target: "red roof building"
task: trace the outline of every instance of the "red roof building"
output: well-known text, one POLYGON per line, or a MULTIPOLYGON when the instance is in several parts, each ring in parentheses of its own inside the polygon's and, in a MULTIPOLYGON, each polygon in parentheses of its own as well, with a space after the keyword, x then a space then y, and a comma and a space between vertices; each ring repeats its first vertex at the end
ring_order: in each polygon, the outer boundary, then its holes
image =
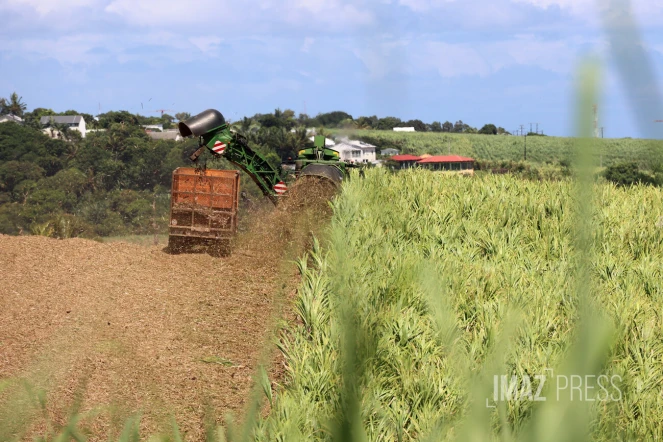
POLYGON ((404 154, 392 156, 391 159, 399 163, 401 169, 406 169, 415 167, 419 167, 431 170, 440 171, 457 171, 463 173, 473 174, 474 164, 475 159, 456 155, 433 156, 427 155, 417 156, 404 154))
POLYGON ((393 160, 399 162, 414 161, 418 161, 422 159, 421 157, 407 154, 404 154, 400 155, 395 155, 390 158, 393 160))
POLYGON ((455 155, 448 155, 444 156, 433 156, 416 161, 416 165, 426 169, 437 171, 452 171, 464 174, 474 174, 474 159, 472 158, 455 155))
POLYGON ((417 162, 421 160, 422 158, 418 156, 411 155, 405 154, 400 155, 395 155, 390 158, 399 163, 400 169, 406 169, 411 168, 416 166, 417 162))
POLYGON ((418 160, 418 164, 433 163, 447 163, 468 162, 472 162, 476 161, 472 158, 455 155, 448 155, 444 156, 432 156, 418 160))

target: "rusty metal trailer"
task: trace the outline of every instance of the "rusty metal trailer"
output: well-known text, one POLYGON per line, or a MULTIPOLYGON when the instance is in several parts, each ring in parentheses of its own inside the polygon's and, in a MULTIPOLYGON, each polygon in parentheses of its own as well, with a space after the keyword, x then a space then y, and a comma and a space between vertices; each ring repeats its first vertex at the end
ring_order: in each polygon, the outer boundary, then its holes
POLYGON ((233 170, 222 170, 187 168, 178 168, 173 173, 168 247, 172 253, 183 253, 195 251, 202 248, 213 256, 225 256, 230 253, 232 240, 237 230, 237 215, 238 211, 240 172, 233 170))

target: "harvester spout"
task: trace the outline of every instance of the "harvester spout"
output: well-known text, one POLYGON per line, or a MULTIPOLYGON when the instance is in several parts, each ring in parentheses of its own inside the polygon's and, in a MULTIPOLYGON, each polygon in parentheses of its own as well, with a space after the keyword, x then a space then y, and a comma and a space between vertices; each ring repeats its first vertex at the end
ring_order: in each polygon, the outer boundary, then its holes
POLYGON ((225 125, 226 123, 224 117, 219 111, 212 109, 208 109, 193 117, 185 121, 178 124, 179 132, 182 137, 194 136, 198 137, 206 134, 225 125))

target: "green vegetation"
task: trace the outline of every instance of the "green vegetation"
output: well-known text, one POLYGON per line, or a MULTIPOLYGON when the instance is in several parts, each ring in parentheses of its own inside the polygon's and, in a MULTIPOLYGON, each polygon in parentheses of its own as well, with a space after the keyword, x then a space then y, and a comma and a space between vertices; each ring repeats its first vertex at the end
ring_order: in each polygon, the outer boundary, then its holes
MULTIPOLYGON (((515 136, 499 136, 475 134, 431 133, 404 133, 389 131, 347 131, 335 130, 336 135, 346 134, 375 145, 382 149, 391 147, 399 149, 403 153, 419 155, 426 153, 434 155, 456 154, 483 160, 506 161, 522 161, 525 154, 525 137, 515 136)), ((649 160, 652 149, 663 150, 663 140, 623 139, 596 139, 597 163, 601 162, 605 166, 617 162, 632 161, 644 166, 649 166, 649 160)), ((526 137, 527 161, 538 163, 555 162, 569 160, 573 151, 574 138, 567 138, 543 136, 526 137)))
MULTIPOLYGON (((662 288, 658 258, 663 252, 663 205, 656 188, 640 186, 621 188, 606 183, 595 185, 590 258, 591 296, 585 304, 576 292, 574 280, 581 262, 573 240, 576 223, 572 181, 524 181, 508 175, 467 178, 413 170, 395 174, 372 169, 363 180, 350 180, 335 205, 328 251, 317 249, 299 264, 304 279, 295 306, 301 324, 283 334, 280 345, 287 358, 287 380, 275 397, 271 414, 255 427, 259 440, 328 440, 346 421, 359 416, 352 440, 362 440, 361 432, 370 440, 487 440, 496 437, 507 440, 584 440, 585 426, 594 440, 643 440, 660 436, 663 337, 658 325, 662 288), (617 376, 611 394, 616 400, 589 402, 568 402, 568 390, 556 401, 555 385, 550 378, 542 390, 547 402, 523 400, 496 403, 497 409, 485 408, 485 399, 493 400, 493 375, 519 376, 545 374, 548 367, 556 373, 617 376), (585 314, 589 305, 604 316, 585 314), (605 326, 613 327, 612 339, 607 339, 605 326), (354 377, 348 392, 348 370, 354 377)), ((605 394, 594 383, 589 398, 605 394)))
POLYGON ((172 141, 153 141, 137 126, 112 124, 106 132, 91 133, 85 139, 75 138, 69 141, 51 139, 33 128, 12 123, 0 124, 0 233, 10 234, 31 233, 59 237, 81 236, 86 237, 152 233, 165 228, 169 206, 170 183, 173 169, 184 164, 188 151, 192 149, 190 143, 176 143, 172 141))
POLYGON ((654 184, 660 186, 663 182, 663 177, 660 172, 653 175, 641 171, 637 163, 631 162, 621 162, 607 167, 603 174, 606 179, 620 186, 628 186, 638 184, 654 184))

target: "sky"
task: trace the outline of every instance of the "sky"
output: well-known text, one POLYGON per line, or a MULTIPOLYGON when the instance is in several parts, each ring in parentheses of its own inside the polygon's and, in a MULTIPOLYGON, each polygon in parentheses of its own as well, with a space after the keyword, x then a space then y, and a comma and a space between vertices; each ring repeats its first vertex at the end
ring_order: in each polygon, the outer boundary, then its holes
POLYGON ((460 120, 477 128, 489 122, 511 131, 531 124, 548 135, 569 136, 576 134, 575 82, 580 63, 591 58, 601 67, 599 122, 605 137, 640 137, 663 138, 663 123, 653 123, 663 117, 659 91, 663 70, 663 2, 659 0, 633 0, 630 4, 617 0, 191 0, 0 0, 0 97, 16 91, 30 108, 43 107, 59 111, 71 109, 96 115, 113 109, 156 116, 164 108, 170 114, 183 111, 195 114, 211 107, 220 110, 229 121, 279 108, 312 115, 341 109, 356 117, 363 115, 395 116, 405 120, 418 118, 426 122, 460 120))

